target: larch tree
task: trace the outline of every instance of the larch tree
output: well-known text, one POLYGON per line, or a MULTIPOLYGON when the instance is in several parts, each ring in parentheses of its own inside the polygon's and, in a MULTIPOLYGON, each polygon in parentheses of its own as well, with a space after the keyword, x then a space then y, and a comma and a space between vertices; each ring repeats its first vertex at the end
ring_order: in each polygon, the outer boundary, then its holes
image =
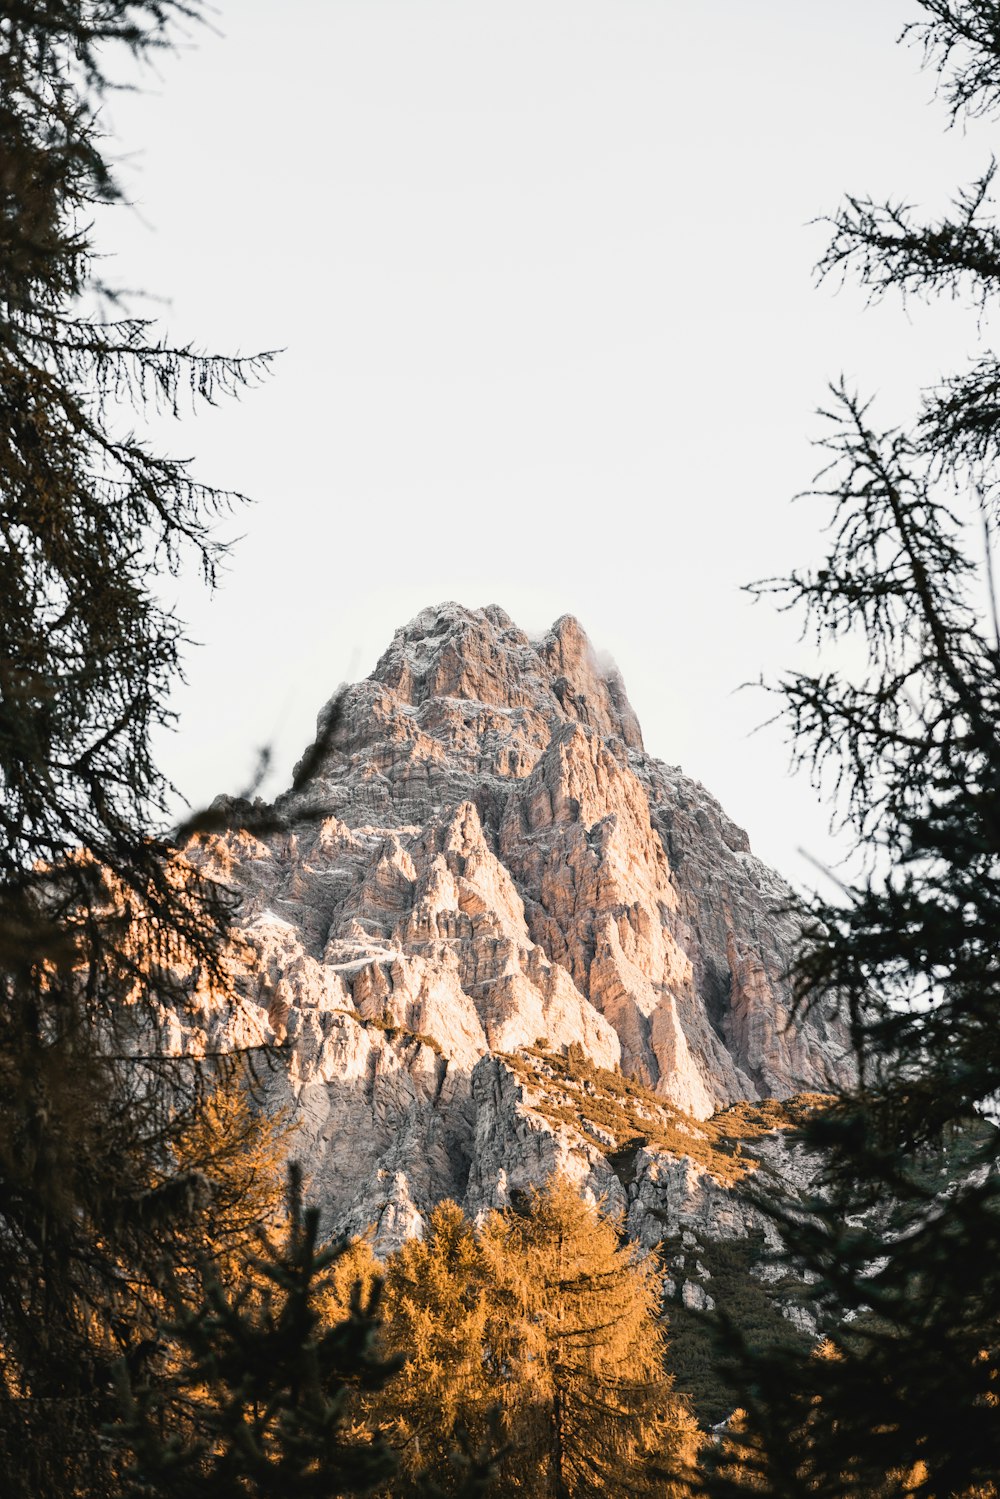
POLYGON ((152 734, 172 719, 167 698, 180 670, 184 626, 161 602, 164 575, 192 562, 212 584, 223 548, 213 527, 238 497, 199 483, 186 462, 157 451, 141 433, 145 411, 175 413, 236 391, 265 372, 267 358, 206 357, 189 344, 173 345, 97 278, 92 222, 98 207, 123 201, 99 122, 116 57, 134 66, 161 54, 207 9, 199 0, 7 0, 0 7, 0 1466, 5 1496, 115 1496, 120 1491, 116 1457, 101 1429, 115 1416, 114 1368, 146 1357, 154 1335, 165 1259, 183 1267, 208 1230, 220 1257, 242 1242, 263 1203, 234 1160, 255 1130, 241 1108, 219 1103, 220 1068, 170 1055, 157 1030, 160 1007, 184 1003, 191 983, 226 988, 233 895, 183 857, 168 827, 169 786, 152 755, 152 734))
MULTIPOLYGON (((824 1358, 739 1353, 748 1414, 740 1454, 710 1484, 711 1493, 826 1497, 995 1495, 1000 1462, 1000 950, 1000 637, 992 562, 1000 503, 1000 362, 989 348, 926 393, 910 426, 885 429, 870 404, 840 384, 828 409, 827 465, 816 493, 826 508, 829 551, 821 567, 758 586, 798 613, 831 663, 819 672, 790 675, 781 683, 798 757, 818 775, 831 770, 864 870, 831 899, 815 898, 794 981, 800 1006, 835 997, 850 1016, 860 1080, 806 1125, 806 1140, 826 1157, 821 1193, 772 1205, 793 1268, 808 1270, 827 1333, 824 1358), (849 634, 867 647, 862 667, 838 671, 836 647, 849 634)), ((1000 282, 1000 236, 991 202, 996 165, 992 157, 977 181, 958 194, 952 211, 930 223, 900 202, 850 198, 835 216, 822 271, 855 275, 874 297, 967 297, 984 331, 1000 282)), ((920 16, 907 31, 933 69, 952 120, 996 117, 1000 104, 1000 6, 992 0, 919 0, 920 16)))
POLYGON ((497 1491, 530 1499, 581 1499, 594 1495, 680 1495, 697 1455, 700 1439, 694 1419, 665 1370, 659 1279, 652 1261, 623 1240, 615 1223, 582 1199, 570 1183, 558 1177, 511 1210, 491 1213, 473 1227, 455 1203, 442 1203, 430 1216, 424 1238, 410 1241, 388 1259, 385 1269, 386 1350, 405 1353, 404 1367, 392 1384, 366 1404, 401 1455, 402 1471, 391 1487, 392 1495, 460 1495, 474 1492, 475 1475, 495 1466, 497 1491))
POLYGON ((406 1355, 398 1380, 371 1404, 373 1416, 384 1423, 401 1458, 405 1480, 417 1490, 429 1478, 442 1493, 461 1491, 467 1478, 455 1461, 462 1451, 486 1451, 494 1439, 493 1409, 518 1401, 514 1367, 497 1377, 496 1344, 502 1332, 484 1272, 484 1261, 473 1229, 457 1203, 445 1202, 431 1213, 423 1238, 406 1242, 386 1264, 385 1302, 388 1348, 406 1355))
POLYGON ((261 1233, 275 1232, 284 1222, 287 1194, 287 1161, 294 1144, 294 1132, 283 1115, 269 1113, 261 1107, 254 1078, 244 1069, 226 1067, 212 1087, 204 1087, 194 1108, 180 1108, 176 1136, 159 1175, 163 1181, 175 1176, 198 1184, 170 1249, 173 1275, 197 1270, 199 1276, 207 1263, 224 1287, 238 1287, 243 1277, 247 1253, 258 1246, 261 1233))
POLYGON ((512 1492, 563 1499, 681 1493, 697 1448, 696 1425, 683 1399, 675 1393, 665 1367, 665 1338, 659 1318, 662 1287, 652 1259, 621 1238, 617 1224, 581 1198, 572 1183, 557 1175, 543 1189, 532 1192, 521 1210, 490 1215, 481 1229, 480 1240, 488 1280, 504 1309, 511 1349, 522 1383, 503 1479, 512 1492))

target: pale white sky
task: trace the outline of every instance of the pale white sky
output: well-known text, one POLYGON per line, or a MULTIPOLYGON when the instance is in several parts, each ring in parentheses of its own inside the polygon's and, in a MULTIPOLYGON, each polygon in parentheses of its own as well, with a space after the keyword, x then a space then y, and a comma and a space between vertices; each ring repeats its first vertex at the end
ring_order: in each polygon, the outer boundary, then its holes
POLYGON ((842 372, 881 396, 886 417, 907 415, 916 391, 974 351, 975 322, 952 307, 865 309, 857 291, 813 286, 825 232, 808 221, 833 210, 845 190, 942 207, 954 186, 986 165, 991 131, 949 132, 915 50, 894 45, 913 0, 335 0, 219 0, 218 35, 202 31, 141 95, 117 98, 108 112, 138 211, 102 222, 102 242, 118 256, 107 277, 170 298, 162 316, 171 335, 223 351, 285 348, 265 387, 166 434, 173 451, 194 455, 202 477, 251 492, 257 503, 227 528, 243 534, 220 592, 209 600, 190 579, 177 589, 178 608, 202 647, 189 653, 179 733, 163 745, 163 762, 193 803, 242 785, 263 742, 277 754, 270 791, 281 789, 337 682, 366 675, 396 628, 429 602, 499 603, 529 632, 570 611, 621 668, 650 751, 701 779, 749 831, 755 850, 793 879, 812 879, 797 847, 827 858, 826 816, 804 780, 790 781, 779 734, 749 735, 770 707, 739 683, 805 660, 792 622, 740 594, 741 584, 814 558, 821 515, 816 505, 789 502, 818 466, 810 444, 827 381, 842 372))

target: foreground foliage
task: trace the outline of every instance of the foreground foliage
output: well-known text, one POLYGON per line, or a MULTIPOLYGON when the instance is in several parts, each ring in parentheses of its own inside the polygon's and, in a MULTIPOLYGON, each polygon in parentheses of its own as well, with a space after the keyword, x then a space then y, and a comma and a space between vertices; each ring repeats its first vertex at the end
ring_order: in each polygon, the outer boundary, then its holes
MULTIPOLYGON (((843 386, 834 389, 821 497, 828 507, 830 546, 822 568, 759 586, 799 612, 821 649, 850 637, 868 650, 860 671, 792 675, 782 685, 800 759, 820 776, 831 770, 866 869, 838 898, 813 902, 810 939, 795 974, 800 1005, 838 995, 850 1016, 861 1081, 806 1126, 810 1141, 829 1156, 825 1196, 776 1210, 793 1265, 813 1272, 817 1299, 831 1317, 822 1357, 741 1358, 748 1414, 713 1492, 846 1496, 994 1494, 1000 1449, 1000 1138, 992 1123, 1000 1093, 1000 641, 989 567, 1000 498, 1000 365, 990 352, 928 394, 911 428, 880 430, 870 406, 843 386), (985 533, 987 588, 970 537, 985 533)), ((850 199, 833 220, 833 241, 821 268, 854 273, 874 295, 964 293, 985 310, 1000 278, 1000 239, 990 205, 993 162, 939 223, 922 223, 898 203, 850 199)), ((994 115, 1000 100, 1000 6, 981 0, 922 0, 923 21, 909 30, 922 44, 952 115, 994 115)))
POLYGON ((126 1494, 164 1499, 244 1499, 248 1496, 313 1499, 368 1493, 397 1470, 395 1457, 381 1434, 352 1430, 351 1396, 386 1385, 401 1361, 381 1358, 376 1350, 378 1281, 364 1295, 355 1281, 344 1317, 323 1323, 324 1282, 344 1252, 344 1246, 319 1246, 317 1209, 303 1209, 298 1178, 294 1172, 286 1242, 276 1247, 263 1238, 262 1252, 245 1262, 239 1287, 226 1287, 213 1260, 203 1259, 198 1299, 172 1275, 167 1289, 173 1317, 162 1326, 160 1352, 143 1383, 131 1382, 125 1364, 118 1368, 128 1419, 112 1436, 132 1454, 124 1473, 126 1494))
POLYGON ((0 1463, 6 1495, 118 1493, 116 1465, 99 1433, 113 1409, 111 1369, 120 1357, 141 1358, 160 1306, 159 1265, 167 1254, 182 1268, 215 1211, 220 1256, 232 1249, 263 1206, 233 1163, 255 1128, 237 1109, 214 1139, 203 1128, 224 1075, 165 1054, 158 1028, 159 1005, 182 1001, 192 971, 204 986, 224 986, 231 896, 184 862, 162 829, 168 787, 152 759, 152 734, 171 719, 166 698, 178 671, 182 626, 160 603, 161 574, 191 556, 211 579, 219 550, 210 526, 230 497, 197 483, 184 463, 157 453, 132 428, 147 407, 173 409, 238 387, 259 372, 260 362, 205 358, 191 348, 168 346, 149 323, 121 312, 112 291, 96 282, 90 222, 98 206, 121 198, 97 123, 114 49, 139 61, 171 43, 176 23, 198 18, 200 0, 46 0, 45 4, 5 3, 0 18, 0 1463))

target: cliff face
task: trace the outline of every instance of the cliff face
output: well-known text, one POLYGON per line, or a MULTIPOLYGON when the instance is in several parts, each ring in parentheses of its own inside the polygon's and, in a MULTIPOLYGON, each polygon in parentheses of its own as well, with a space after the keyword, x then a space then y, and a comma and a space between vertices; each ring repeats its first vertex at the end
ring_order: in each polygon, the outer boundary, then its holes
POLYGON ((693 1222, 699 1192, 717 1218, 725 1189, 704 1165, 639 1145, 624 1176, 614 1130, 584 1127, 568 1105, 536 1107, 559 1092, 551 1060, 570 1052, 577 1064, 634 1079, 650 1111, 679 1109, 701 1121, 734 1104, 821 1089, 849 1074, 846 1034, 833 1016, 815 1015, 792 1027, 786 969, 796 934, 794 919, 778 909, 790 892, 750 851, 746 836, 698 783, 647 755, 619 675, 599 665, 577 621, 564 616, 542 640, 530 640, 496 607, 473 611, 449 604, 425 610, 397 634, 369 679, 346 689, 324 709, 307 772, 275 806, 280 829, 264 836, 234 831, 195 850, 244 893, 243 924, 255 957, 242 977, 244 999, 238 1014, 205 1013, 205 1029, 217 1044, 270 1035, 288 1042, 288 1067, 272 1083, 299 1123, 296 1147, 312 1174, 313 1193, 338 1225, 356 1231, 373 1224, 386 1247, 419 1229, 424 1211, 449 1195, 475 1213, 561 1165, 591 1190, 622 1205, 638 1238, 655 1238, 650 1212, 693 1222))

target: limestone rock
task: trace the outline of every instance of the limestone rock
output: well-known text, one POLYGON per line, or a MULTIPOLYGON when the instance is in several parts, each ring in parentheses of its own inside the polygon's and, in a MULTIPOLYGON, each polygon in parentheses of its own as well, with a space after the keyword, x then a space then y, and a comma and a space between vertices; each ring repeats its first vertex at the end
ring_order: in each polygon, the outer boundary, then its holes
POLYGON ((635 1078, 658 1098, 701 1120, 736 1102, 817 1090, 850 1075, 846 1030, 832 1012, 789 1025, 791 997, 784 975, 797 934, 787 887, 751 854, 746 837, 696 781, 648 756, 618 673, 600 664, 577 621, 564 615, 541 640, 528 639, 501 609, 446 605, 424 610, 396 635, 369 679, 336 693, 320 714, 316 741, 275 808, 189 850, 243 893, 242 925, 252 956, 241 976, 241 1013, 205 1015, 202 1034, 218 1043, 265 1036, 285 1043, 287 1064, 270 1086, 300 1124, 296 1146, 330 1222, 356 1231, 372 1223, 385 1248, 420 1230, 425 1212, 446 1195, 481 1213, 561 1167, 592 1196, 627 1214, 629 1231, 646 1244, 662 1238, 664 1223, 712 1222, 722 1233, 742 1228, 732 1195, 692 1162, 651 1149, 639 1151, 627 1186, 609 1163, 613 1135, 597 1120, 585 1131, 538 1111, 538 1097, 503 1059, 528 1052, 578 1055, 597 1068, 635 1078))

